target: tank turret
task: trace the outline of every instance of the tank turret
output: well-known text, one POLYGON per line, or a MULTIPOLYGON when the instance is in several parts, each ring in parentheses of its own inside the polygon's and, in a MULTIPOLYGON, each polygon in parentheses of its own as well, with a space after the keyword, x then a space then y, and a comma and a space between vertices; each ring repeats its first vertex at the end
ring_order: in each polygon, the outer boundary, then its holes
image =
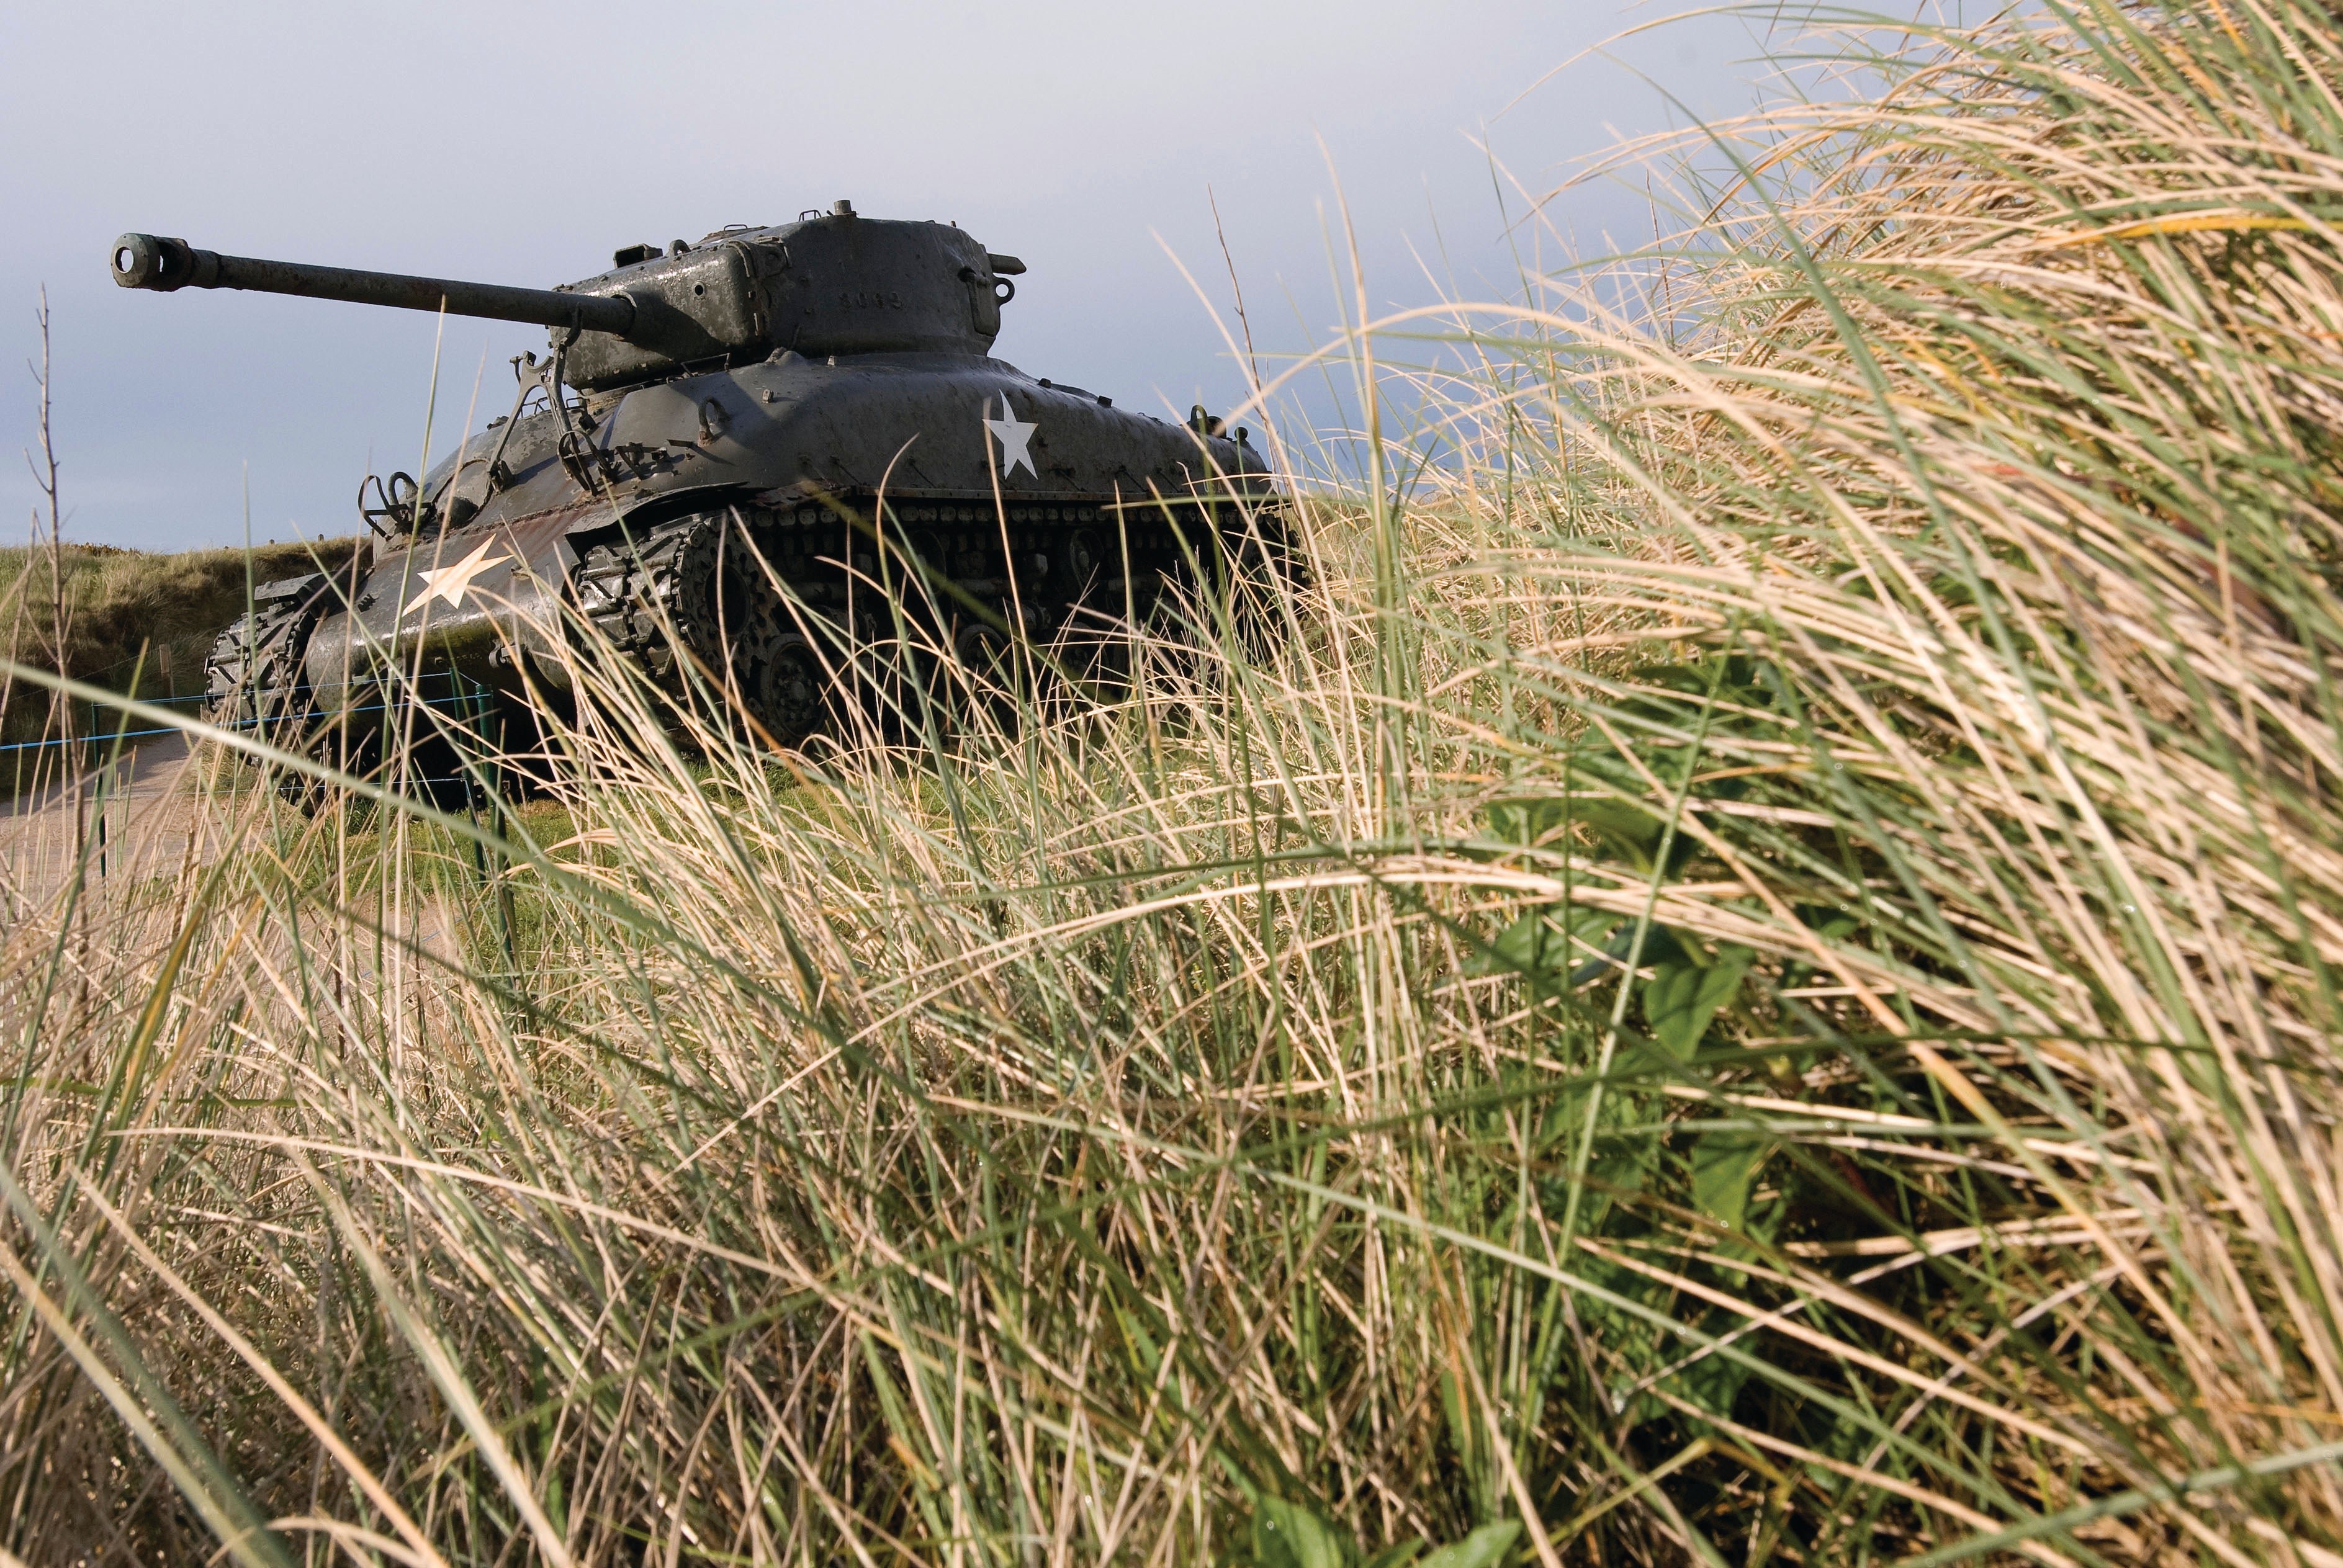
POLYGON ((925 643, 988 660, 1009 638, 1063 638, 1140 614, 1194 571, 1270 557, 1283 570, 1282 513, 1248 431, 1226 431, 1201 408, 1183 425, 1116 408, 1110 397, 1027 375, 989 355, 1024 266, 949 224, 865 218, 845 201, 789 223, 618 249, 609 271, 547 290, 245 258, 141 233, 121 236, 109 256, 116 283, 132 289, 230 288, 524 322, 549 328, 551 358, 517 357, 514 407, 423 476, 369 480, 377 503, 360 509, 382 542, 347 572, 266 586, 211 658, 212 693, 223 715, 335 728, 346 755, 352 727, 397 709, 380 699, 399 672, 447 672, 493 688, 511 710, 562 695, 566 677, 547 639, 590 624, 655 678, 681 685, 691 668, 726 671, 747 717, 780 741, 802 740, 844 699, 829 672, 869 668, 868 650, 915 623, 925 643))
POLYGON ((591 392, 671 375, 691 367, 787 349, 810 357, 890 352, 986 353, 1000 332, 1001 312, 1024 266, 1016 257, 990 254, 953 225, 863 219, 843 200, 828 215, 805 214, 795 225, 720 231, 698 242, 624 246, 607 273, 553 289, 544 290, 228 256, 192 247, 185 240, 133 233, 116 240, 112 275, 120 286, 167 293, 187 287, 247 290, 540 325, 552 328, 566 385, 591 392))

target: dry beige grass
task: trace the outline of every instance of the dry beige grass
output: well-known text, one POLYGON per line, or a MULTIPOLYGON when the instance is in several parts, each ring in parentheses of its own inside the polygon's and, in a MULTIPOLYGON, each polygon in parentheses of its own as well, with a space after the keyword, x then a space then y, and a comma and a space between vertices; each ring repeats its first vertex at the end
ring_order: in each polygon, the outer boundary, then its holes
POLYGON ((1426 508, 1312 510, 1317 577, 1263 648, 1208 604, 1189 636, 1141 639, 1131 693, 954 705, 781 760, 734 744, 707 690, 689 761, 633 680, 589 649, 575 774, 506 835, 365 793, 305 819, 249 788, 214 808, 239 851, 186 884, 100 888, 0 936, 0 1020, 21 1055, 1 1113, 15 1322, 0 1401, 0 1541, 32 1561, 330 1557, 425 1563, 1125 1562, 1424 1563, 1976 1561, 2331 1563, 2343 1550, 2343 1291, 2335 1182, 2343 829, 2338 829, 2336 396, 2343 391, 2343 72, 2326 11, 2214 1, 2022 15, 1878 65, 1883 93, 1730 129, 1751 181, 1645 275, 1678 318, 1605 317, 1604 281, 1453 316, 1448 364, 1406 375, 1468 458, 1426 508), (417 934, 447 906, 468 917, 458 963, 417 934))

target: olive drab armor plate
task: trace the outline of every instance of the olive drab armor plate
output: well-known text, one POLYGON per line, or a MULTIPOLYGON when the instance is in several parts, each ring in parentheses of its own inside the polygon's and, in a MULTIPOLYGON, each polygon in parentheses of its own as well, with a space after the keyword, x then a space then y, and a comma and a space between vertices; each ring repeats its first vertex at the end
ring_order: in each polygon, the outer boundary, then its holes
POLYGON ((1195 568, 1284 552, 1268 468, 1242 430, 1226 433, 1200 408, 1184 426, 1114 407, 1109 397, 1030 377, 989 355, 1024 265, 948 224, 865 219, 846 202, 787 224, 620 249, 609 272, 548 291, 218 256, 157 236, 124 235, 111 255, 116 283, 137 289, 238 288, 539 323, 551 330, 548 358, 517 358, 515 405, 423 477, 369 480, 360 508, 381 538, 346 572, 275 585, 213 656, 214 696, 226 710, 312 719, 380 711, 387 668, 468 676, 518 703, 560 687, 560 666, 541 641, 567 610, 598 626, 654 676, 675 679, 684 654, 743 673, 743 702, 772 735, 796 740, 817 725, 832 659, 819 640, 870 641, 904 608, 946 621, 931 633, 965 652, 1011 633, 1038 638, 1141 611, 1195 568), (905 572, 915 566, 939 591, 906 593, 905 572), (872 554, 880 538, 894 548, 891 573, 872 554), (761 557, 789 590, 745 565, 761 557))

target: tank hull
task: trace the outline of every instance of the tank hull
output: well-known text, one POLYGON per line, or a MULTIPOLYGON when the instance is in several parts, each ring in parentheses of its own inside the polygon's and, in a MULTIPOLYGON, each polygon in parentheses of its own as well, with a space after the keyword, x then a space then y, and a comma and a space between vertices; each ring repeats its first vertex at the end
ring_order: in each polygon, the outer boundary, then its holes
POLYGON ((658 675, 671 676, 677 636, 707 665, 730 660, 741 628, 725 624, 725 593, 771 657, 798 658, 760 721, 792 741, 809 728, 803 685, 837 677, 821 641, 882 641, 906 608, 940 646, 1018 633, 1041 638, 1144 612, 1168 584, 1278 525, 1263 462, 1248 444, 1114 407, 1097 395, 1031 378, 1001 361, 968 355, 903 353, 809 359, 785 350, 756 364, 688 376, 499 420, 427 475, 419 494, 448 498, 443 516, 462 521, 393 540, 347 581, 318 582, 300 671, 313 718, 378 723, 386 676, 461 677, 518 704, 565 696, 564 660, 549 657, 565 621, 593 620, 658 675))

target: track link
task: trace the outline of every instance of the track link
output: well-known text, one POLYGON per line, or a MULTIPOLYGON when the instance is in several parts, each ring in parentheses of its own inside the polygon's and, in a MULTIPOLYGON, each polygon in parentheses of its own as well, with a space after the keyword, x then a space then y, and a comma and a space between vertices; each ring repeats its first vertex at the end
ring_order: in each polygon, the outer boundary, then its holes
POLYGON ((231 726, 272 729, 306 722, 314 705, 304 670, 309 638, 329 599, 330 576, 320 573, 266 585, 255 591, 252 610, 223 631, 206 658, 206 715, 212 722, 231 726))

